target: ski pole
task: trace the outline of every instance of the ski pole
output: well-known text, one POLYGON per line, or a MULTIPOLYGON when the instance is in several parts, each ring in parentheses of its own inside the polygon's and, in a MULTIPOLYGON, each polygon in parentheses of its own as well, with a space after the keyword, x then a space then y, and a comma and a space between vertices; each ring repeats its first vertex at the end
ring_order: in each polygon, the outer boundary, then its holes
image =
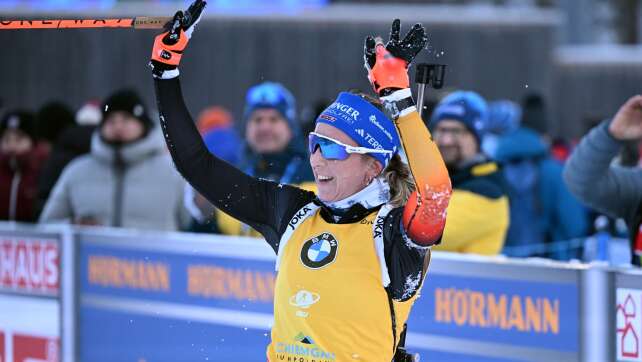
POLYGON ((136 17, 132 18, 89 19, 56 19, 34 20, 0 20, 0 30, 18 30, 41 29, 61 29, 84 28, 123 28, 144 29, 162 29, 165 24, 173 19, 171 17, 136 17))

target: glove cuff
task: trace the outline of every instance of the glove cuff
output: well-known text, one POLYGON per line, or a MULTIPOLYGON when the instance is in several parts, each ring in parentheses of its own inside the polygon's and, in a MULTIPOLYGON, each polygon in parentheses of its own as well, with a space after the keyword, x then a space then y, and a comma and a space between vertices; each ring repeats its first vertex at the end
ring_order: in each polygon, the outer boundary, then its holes
POLYGON ((395 91, 386 96, 380 98, 384 105, 384 106, 394 120, 416 111, 416 107, 412 95, 410 88, 403 88, 395 91))
POLYGON ((161 63, 155 60, 151 60, 148 65, 152 70, 152 76, 156 79, 170 79, 175 78, 179 75, 179 71, 177 67, 168 65, 163 63, 161 63))
POLYGON ((177 67, 175 69, 164 71, 158 76, 153 73, 154 78, 166 80, 167 79, 172 79, 178 77, 180 73, 177 67))

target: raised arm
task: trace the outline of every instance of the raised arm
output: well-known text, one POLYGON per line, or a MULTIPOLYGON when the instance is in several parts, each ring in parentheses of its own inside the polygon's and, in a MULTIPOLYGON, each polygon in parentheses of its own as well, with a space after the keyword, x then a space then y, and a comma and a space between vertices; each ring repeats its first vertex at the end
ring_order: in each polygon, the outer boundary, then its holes
POLYGON ((179 79, 178 62, 205 5, 203 1, 198 0, 184 13, 179 11, 170 25, 168 31, 156 37, 151 64, 153 71, 156 94, 162 128, 169 151, 177 169, 195 189, 221 210, 261 232, 273 247, 278 238, 282 219, 287 218, 299 204, 311 199, 311 194, 294 187, 282 186, 275 183, 250 177, 210 153, 204 143, 184 102, 179 79))
POLYGON ((405 153, 407 157, 410 169, 415 181, 416 190, 409 199, 404 209, 403 218, 404 227, 411 239, 422 245, 430 245, 439 241, 444 229, 446 221, 446 211, 452 191, 451 184, 447 169, 439 151, 429 132, 416 109, 411 109, 407 114, 399 118, 396 123, 405 153))
POLYGON ((603 123, 592 129, 590 133, 583 138, 565 165, 564 178, 571 192, 582 201, 592 207, 615 217, 622 217, 630 220, 637 211, 642 199, 642 172, 638 169, 611 166, 611 162, 621 148, 624 141, 642 139, 642 96, 638 95, 629 99, 620 109, 612 121, 603 123))
POLYGON ((422 246, 431 245, 439 241, 444 229, 446 217, 446 210, 452 189, 446 166, 438 149, 415 107, 409 86, 407 68, 417 54, 426 46, 427 40, 424 28, 418 23, 408 33, 402 41, 399 37, 400 25, 399 19, 393 22, 389 43, 385 44, 370 37, 366 38, 364 57, 370 80, 375 90, 380 96, 386 107, 392 114, 415 182, 416 190, 410 197, 403 211, 403 227, 408 236, 416 243, 422 246))

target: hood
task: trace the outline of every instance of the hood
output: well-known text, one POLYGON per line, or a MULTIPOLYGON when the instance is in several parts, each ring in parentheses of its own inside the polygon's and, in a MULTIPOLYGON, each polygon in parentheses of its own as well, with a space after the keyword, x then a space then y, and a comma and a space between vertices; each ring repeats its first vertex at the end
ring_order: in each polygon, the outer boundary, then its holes
MULTIPOLYGON (((161 153, 165 150, 165 146, 160 129, 160 127, 154 127, 146 136, 141 139, 120 147, 121 153, 123 160, 126 164, 132 164, 145 159, 155 154, 161 153)), ((91 155, 102 161, 109 163, 114 163, 116 147, 106 143, 100 138, 99 129, 93 133, 91 143, 91 155)))
POLYGON ((503 163, 512 160, 530 158, 537 158, 546 156, 548 152, 548 148, 536 132, 530 129, 522 127, 499 138, 496 153, 496 160, 503 163))

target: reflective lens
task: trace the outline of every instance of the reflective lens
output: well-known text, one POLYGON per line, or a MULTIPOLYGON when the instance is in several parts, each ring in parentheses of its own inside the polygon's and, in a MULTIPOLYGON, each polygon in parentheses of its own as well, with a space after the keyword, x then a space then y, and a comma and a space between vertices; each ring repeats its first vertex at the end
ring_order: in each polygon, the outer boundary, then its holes
POLYGON ((345 146, 339 144, 330 139, 318 136, 318 135, 311 133, 309 136, 309 151, 311 155, 316 151, 317 147, 320 148, 321 154, 325 159, 338 160, 344 160, 348 158, 350 154, 346 150, 345 146))

